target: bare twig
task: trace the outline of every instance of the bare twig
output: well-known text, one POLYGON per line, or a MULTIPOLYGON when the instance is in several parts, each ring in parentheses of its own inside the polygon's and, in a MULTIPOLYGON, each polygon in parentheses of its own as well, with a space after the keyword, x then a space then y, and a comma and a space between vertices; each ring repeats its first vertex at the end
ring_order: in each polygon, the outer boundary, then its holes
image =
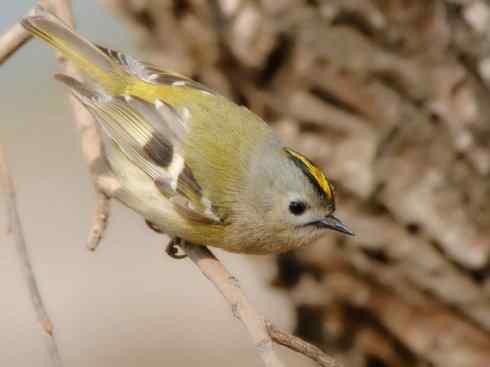
POLYGON ((88 240, 87 244, 87 248, 91 251, 95 251, 102 239, 108 223, 110 210, 110 197, 104 192, 99 188, 96 188, 96 196, 95 221, 91 229, 88 240))
POLYGON ((273 341, 276 343, 302 354, 316 362, 323 367, 341 367, 341 365, 332 357, 324 353, 322 350, 298 337, 297 337, 275 327, 270 320, 266 320, 266 325, 269 333, 273 341))
MULTIPOLYGON (((92 251, 96 249, 102 238, 108 223, 110 211, 110 198, 114 191, 118 187, 118 183, 108 177, 100 178, 105 170, 105 161, 102 154, 102 146, 100 137, 92 117, 78 102, 75 98, 71 97, 70 101, 77 126, 81 132, 82 150, 88 163, 96 195, 95 221, 89 235, 87 246, 92 251)), ((18 22, 0 38, 0 65, 2 64, 20 48, 24 44, 32 38, 30 34, 18 22)), ((48 3, 52 4, 58 16, 64 20, 68 25, 74 26, 74 22, 71 10, 71 0, 52 0, 48 3)), ((59 55, 58 59, 64 73, 79 78, 76 68, 59 55)), ((46 6, 48 0, 39 1, 39 4, 46 6)), ((28 13, 32 14, 33 10, 28 13)))
POLYGON ((283 365, 277 357, 273 349, 273 343, 270 337, 263 318, 257 314, 253 307, 248 300, 241 289, 238 279, 234 277, 228 272, 217 258, 204 246, 197 246, 183 242, 182 247, 188 256, 198 267, 201 271, 215 286, 221 293, 231 306, 233 314, 235 317, 242 321, 251 336, 259 355, 267 367, 279 366, 283 365))
POLYGON ((62 363, 54 335, 54 327, 45 308, 35 277, 25 241, 16 203, 16 196, 13 182, 9 174, 3 147, 0 145, 0 176, 1 184, 5 193, 5 197, 7 212, 7 216, 9 223, 9 233, 11 233, 14 239, 18 256, 22 267, 22 272, 28 287, 30 297, 40 325, 46 334, 46 341, 53 367, 61 367, 62 363))
MULTIPOLYGON (((103 186, 101 185, 108 180, 99 180, 98 178, 104 170, 105 160, 103 159, 101 139, 96 127, 95 122, 90 114, 74 97, 70 96, 70 101, 75 119, 76 124, 81 133, 82 149, 88 164, 92 178, 96 195, 96 200, 95 221, 89 235, 88 244, 88 249, 94 251, 100 242, 107 226, 110 213, 110 198, 116 185, 114 183, 103 186)), ((74 28, 74 21, 71 9, 71 0, 50 0, 57 15, 68 24, 74 28)), ((73 65, 60 55, 58 55, 58 60, 62 70, 66 74, 81 80, 81 78, 77 70, 73 65)))
MULTIPOLYGON (((32 35, 23 28, 20 23, 17 23, 13 26, 0 37, 0 65, 7 61, 16 51, 32 38, 32 35)), ((27 15, 31 15, 34 13, 34 9, 31 9, 27 15)), ((39 1, 39 4, 45 5, 46 1, 39 1)))
POLYGON ((32 36, 27 32, 24 29, 21 25, 17 23, 9 30, 3 34, 0 38, 0 65, 4 63, 13 53, 29 40, 32 36))
POLYGON ((215 286, 221 293, 231 306, 233 314, 235 317, 242 321, 251 336, 259 354, 266 366, 281 366, 282 364, 278 359, 273 350, 273 342, 282 345, 300 353, 313 360, 323 367, 340 367, 340 365, 333 359, 314 346, 273 326, 270 321, 266 321, 256 312, 254 308, 249 302, 241 288, 237 278, 233 277, 207 247, 203 246, 195 246, 184 242, 181 246, 190 259, 196 264, 201 271, 215 286))

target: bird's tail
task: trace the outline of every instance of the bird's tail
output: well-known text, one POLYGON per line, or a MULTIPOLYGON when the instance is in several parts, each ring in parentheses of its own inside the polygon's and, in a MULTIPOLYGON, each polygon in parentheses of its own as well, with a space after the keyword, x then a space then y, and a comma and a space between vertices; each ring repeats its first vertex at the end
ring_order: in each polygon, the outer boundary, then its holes
POLYGON ((79 70, 100 84, 107 90, 112 91, 117 88, 117 78, 114 78, 114 74, 118 69, 118 65, 106 54, 94 44, 73 31, 74 30, 55 15, 38 5, 35 10, 34 15, 23 18, 21 23, 25 29, 57 50, 65 57, 75 64, 79 70))

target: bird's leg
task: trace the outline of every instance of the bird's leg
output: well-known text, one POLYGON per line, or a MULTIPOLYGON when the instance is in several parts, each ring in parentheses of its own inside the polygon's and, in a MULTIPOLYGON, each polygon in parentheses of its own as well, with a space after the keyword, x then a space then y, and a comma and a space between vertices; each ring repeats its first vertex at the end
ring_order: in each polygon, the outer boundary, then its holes
POLYGON ((183 242, 182 241, 181 239, 176 237, 176 238, 171 239, 166 248, 166 253, 171 257, 175 259, 183 259, 187 257, 188 256, 184 253, 179 253, 181 249, 179 245, 183 242))
MULTIPOLYGON (((179 253, 180 245, 183 241, 179 238, 174 238, 170 240, 170 241, 167 245, 165 252, 171 257, 175 259, 182 259, 187 257, 188 256, 184 253, 179 253)), ((161 234, 163 233, 158 226, 151 222, 147 220, 146 219, 146 224, 154 231, 161 234)))

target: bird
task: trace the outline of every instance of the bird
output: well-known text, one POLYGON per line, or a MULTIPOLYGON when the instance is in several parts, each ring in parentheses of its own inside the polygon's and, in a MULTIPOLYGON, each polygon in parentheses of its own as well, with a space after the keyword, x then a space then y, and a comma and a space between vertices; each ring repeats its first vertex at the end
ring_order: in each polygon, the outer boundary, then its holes
POLYGON ((55 49, 76 66, 83 77, 79 80, 64 74, 56 74, 55 78, 67 86, 71 92, 92 115, 101 134, 108 173, 117 179, 121 186, 113 196, 128 207, 137 212, 154 228, 167 234, 174 240, 215 247, 231 252, 249 254, 276 254, 295 249, 315 241, 331 230, 353 236, 353 232, 335 215, 335 194, 332 184, 322 170, 302 154, 284 145, 272 128, 260 117, 245 107, 237 104, 203 84, 174 72, 163 70, 152 64, 140 61, 124 53, 95 44, 77 33, 49 10, 38 5, 33 14, 22 19, 21 23, 26 30, 55 49))

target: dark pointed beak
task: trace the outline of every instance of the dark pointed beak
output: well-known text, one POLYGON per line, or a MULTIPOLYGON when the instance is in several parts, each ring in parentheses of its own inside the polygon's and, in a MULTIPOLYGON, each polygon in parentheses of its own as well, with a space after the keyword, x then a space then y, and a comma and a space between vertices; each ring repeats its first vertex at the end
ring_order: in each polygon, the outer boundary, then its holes
POLYGON ((328 215, 328 216, 321 220, 311 223, 320 228, 326 228, 340 232, 348 235, 353 236, 355 235, 347 226, 342 223, 339 219, 332 215, 328 215))

